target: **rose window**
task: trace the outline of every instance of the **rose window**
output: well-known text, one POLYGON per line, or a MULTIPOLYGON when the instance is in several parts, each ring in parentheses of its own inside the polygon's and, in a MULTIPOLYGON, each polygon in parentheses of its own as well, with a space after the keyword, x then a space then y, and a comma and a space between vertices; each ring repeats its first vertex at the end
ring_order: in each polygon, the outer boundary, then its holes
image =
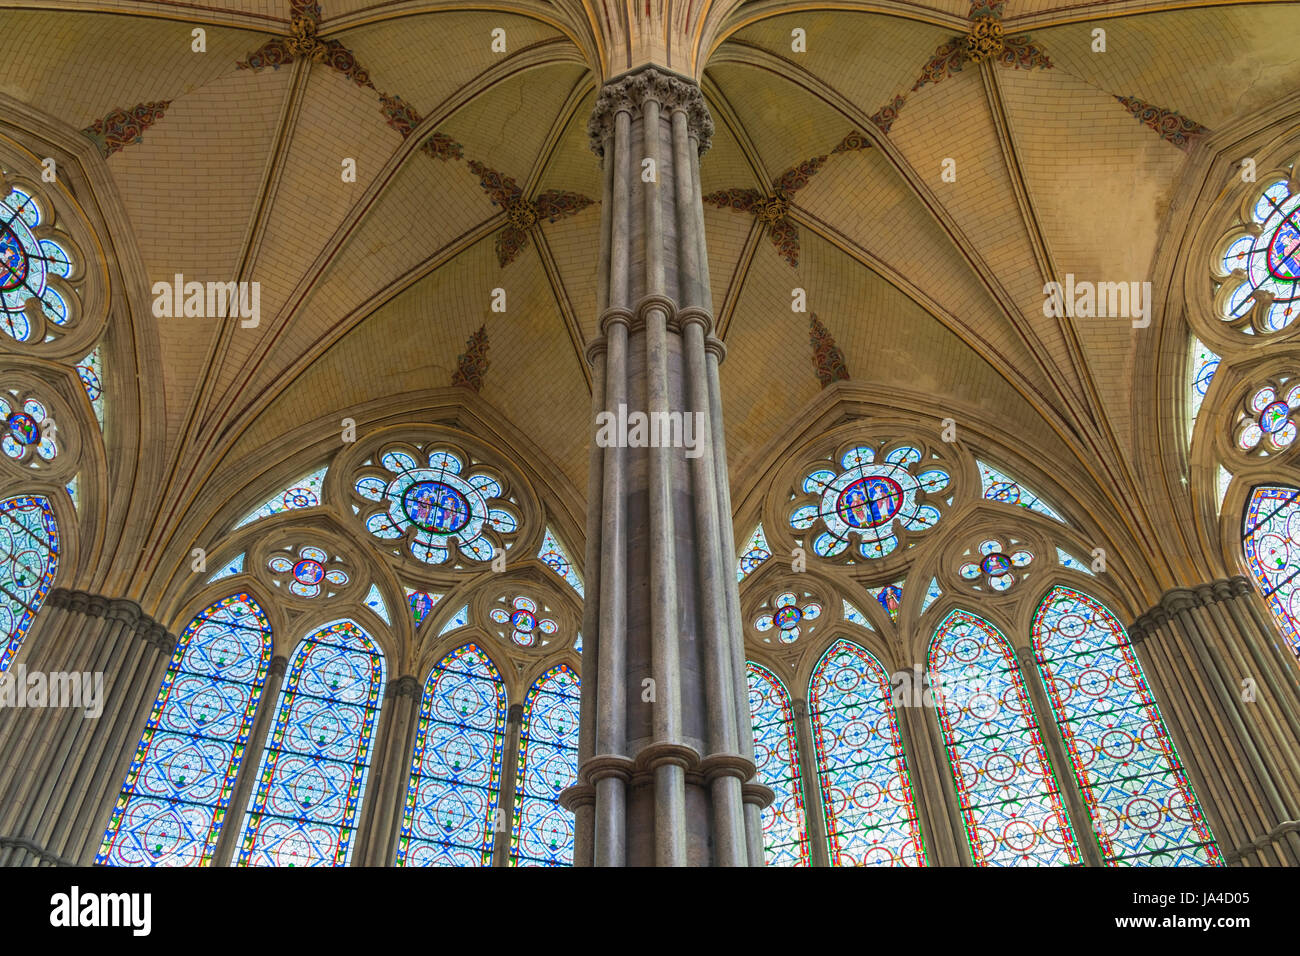
POLYGON ((496 607, 491 610, 490 617, 494 622, 505 626, 514 642, 523 647, 532 647, 539 639, 539 635, 553 635, 559 630, 556 620, 539 616, 539 605, 534 601, 521 595, 514 598, 509 607, 496 607))
POLYGON ((753 622, 754 628, 764 636, 764 640, 771 644, 773 637, 782 644, 791 644, 811 632, 815 622, 821 618, 824 612, 823 604, 808 592, 783 591, 776 594, 763 604, 753 622))
POLYGON ((805 476, 801 491, 816 498, 795 508, 790 517, 790 526, 796 530, 824 529, 815 535, 811 544, 816 555, 829 558, 844 553, 856 539, 857 553, 866 558, 884 558, 899 546, 898 531, 924 532, 939 522, 942 513, 932 504, 920 502, 923 495, 941 492, 949 485, 948 471, 932 466, 914 473, 923 457, 918 449, 908 446, 895 449, 878 461, 874 450, 864 446, 851 447, 839 460, 839 470, 819 467, 805 476))
POLYGON ((1256 333, 1271 333, 1286 327, 1295 320, 1300 297, 1300 194, 1293 192, 1287 177, 1270 181, 1245 207, 1241 223, 1222 242, 1213 262, 1219 284, 1215 301, 1220 318, 1236 327, 1250 326, 1256 333))
POLYGON ((290 592, 302 598, 316 598, 326 589, 331 597, 340 588, 348 584, 350 579, 347 573, 322 549, 308 546, 300 548, 295 552, 287 550, 270 556, 267 566, 275 576, 274 583, 278 586, 287 585, 290 592))
MULTIPOLYGON (((65 281, 74 275, 74 264, 66 243, 51 238, 50 217, 35 196, 23 189, 14 187, 0 198, 0 328, 13 339, 22 342, 41 342, 53 336, 47 323, 57 327, 70 325, 76 318, 76 297, 65 281)), ((0 193, 7 188, 0 183, 0 193)))
POLYGON ((1300 383, 1287 388, 1284 393, 1280 386, 1269 385, 1257 390, 1246 403, 1244 416, 1236 431, 1236 444, 1242 451, 1266 454, 1270 451, 1280 451, 1290 446, 1297 438, 1297 428, 1291 414, 1300 407, 1300 383))
POLYGON ((1034 557, 1030 551, 1013 546, 1006 549, 996 538, 980 542, 978 550, 978 560, 972 560, 961 565, 958 572, 962 578, 978 589, 981 583, 995 591, 1002 592, 1011 588, 1018 578, 1020 569, 1028 567, 1034 557))
POLYGON ((0 396, 0 447, 8 457, 20 462, 28 462, 35 466, 41 461, 53 461, 58 453, 56 430, 44 404, 34 398, 29 397, 24 400, 16 392, 0 396))
POLYGON ((518 529, 518 519, 506 496, 500 481, 448 450, 442 449, 427 453, 391 448, 379 457, 379 467, 365 467, 353 486, 359 498, 380 506, 362 514, 368 532, 380 539, 405 539, 414 557, 428 564, 444 564, 449 558, 454 538, 461 555, 483 562, 492 560, 496 548, 490 536, 513 535, 518 529))

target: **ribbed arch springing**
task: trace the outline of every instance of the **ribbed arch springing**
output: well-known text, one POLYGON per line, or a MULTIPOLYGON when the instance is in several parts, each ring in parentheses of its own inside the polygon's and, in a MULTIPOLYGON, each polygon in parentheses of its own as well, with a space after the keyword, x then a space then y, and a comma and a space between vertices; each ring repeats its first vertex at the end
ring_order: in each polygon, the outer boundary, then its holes
POLYGON ((433 667, 424 687, 397 854, 398 866, 487 866, 491 863, 499 804, 507 706, 504 682, 488 654, 471 642, 450 652, 433 667))
POLYGON ((966 826, 972 858, 976 865, 1009 866, 1079 865, 1080 853, 1021 675, 1009 645, 995 625, 960 608, 949 613, 935 632, 927 658, 931 687, 937 689, 935 702, 966 826))
POLYGON ((1041 676, 1072 762, 1075 776, 1091 817, 1104 861, 1109 865, 1144 866, 1218 865, 1221 861, 1213 837, 1121 623, 1104 605, 1080 591, 1057 585, 1044 597, 1036 612, 1032 628, 1033 644, 1041 676))
POLYGON ((385 672, 384 656, 369 634, 352 620, 339 620, 321 627, 301 642, 291 658, 257 777, 257 786, 247 809, 236 863, 241 866, 341 866, 349 863, 372 754, 372 742, 379 715, 385 672))
POLYGON ((174 866, 209 864, 223 823, 262 692, 272 650, 271 627, 263 610, 248 593, 230 595, 200 612, 181 635, 109 822, 96 863, 119 866, 174 866))
POLYGON ((832 865, 925 866, 925 851, 886 671, 869 651, 846 640, 838 640, 827 650, 814 669, 808 694, 818 776, 823 798, 830 858, 832 865))
POLYGON ((765 861, 768 866, 806 866, 810 860, 795 725, 789 695, 783 683, 768 669, 753 662, 747 663, 750 708, 753 730, 758 781, 774 789, 776 796, 774 802, 762 811, 765 861))

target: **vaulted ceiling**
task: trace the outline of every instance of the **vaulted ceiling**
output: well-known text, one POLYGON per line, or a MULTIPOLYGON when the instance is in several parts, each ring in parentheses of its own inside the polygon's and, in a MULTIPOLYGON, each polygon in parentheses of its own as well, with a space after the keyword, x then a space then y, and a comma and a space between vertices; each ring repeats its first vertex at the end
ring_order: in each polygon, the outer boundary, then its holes
MULTIPOLYGON (((575 489, 584 489, 591 392, 582 354, 597 333, 594 252, 599 243, 600 174, 585 133, 598 82, 628 56, 638 4, 599 13, 574 1, 324 0, 305 41, 328 45, 319 60, 285 54, 292 0, 0 0, 0 90, 78 131, 119 111, 162 102, 161 115, 106 157, 150 282, 174 277, 260 281, 259 327, 195 318, 157 319, 166 436, 164 454, 171 475, 216 474, 286 442, 296 427, 405 392, 449 386, 471 334, 484 325, 490 345, 480 395, 547 451, 575 489), (499 247, 507 216, 491 191, 494 175, 511 178, 526 199, 554 191, 569 194, 555 222, 543 220, 520 249, 499 247), (506 312, 490 311, 494 289, 506 290, 506 312), (206 52, 193 52, 193 28, 205 29, 206 52), (355 183, 340 175, 346 160, 355 160, 355 183), (504 30, 505 52, 493 51, 494 30, 504 30)), ((997 420, 1048 462, 1097 461, 1112 476, 1130 473, 1138 415, 1131 402, 1139 330, 1123 319, 1070 320, 1043 317, 1043 283, 1066 276, 1128 282, 1147 278, 1175 186, 1197 140, 1300 89, 1300 4, 1042 0, 898 2, 758 3, 666 7, 668 19, 697 17, 673 67, 700 76, 718 131, 702 165, 703 191, 756 190, 769 195, 785 172, 811 160, 785 214, 797 233, 797 255, 773 242, 755 214, 708 203, 705 213, 714 308, 729 354, 722 373, 732 474, 752 473, 774 441, 819 393, 807 316, 791 312, 791 289, 800 287, 841 351, 852 381, 997 420), (971 29, 971 13, 1001 21, 1004 53, 981 65, 951 43, 971 29), (1097 27, 1106 30, 1106 52, 1094 51, 1097 27), (806 36, 806 52, 791 49, 795 30, 806 36)), ((161 495, 159 523, 186 506, 178 479, 161 495)))

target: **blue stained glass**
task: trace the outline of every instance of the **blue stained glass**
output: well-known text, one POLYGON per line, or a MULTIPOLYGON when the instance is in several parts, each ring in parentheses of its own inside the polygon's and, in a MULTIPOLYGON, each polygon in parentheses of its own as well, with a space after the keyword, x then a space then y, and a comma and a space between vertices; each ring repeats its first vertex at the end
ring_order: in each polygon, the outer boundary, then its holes
POLYGON ((758 664, 747 662, 750 712, 752 720, 758 780, 773 789, 776 794, 774 802, 762 811, 765 861, 768 866, 808 866, 809 851, 798 759, 794 719, 788 693, 782 682, 770 671, 758 664))
POLYGON ((37 238, 33 230, 47 225, 39 204, 31 195, 15 187, 6 195, 0 196, 0 328, 17 341, 27 341, 35 337, 31 322, 23 311, 29 299, 39 302, 47 319, 56 325, 64 325, 68 320, 67 306, 50 285, 50 277, 71 274, 71 260, 66 250, 54 240, 37 238))
POLYGON ((337 866, 348 865, 371 758, 371 746, 380 709, 385 670, 384 656, 368 634, 352 620, 341 620, 321 627, 300 644, 291 661, 259 768, 257 789, 250 800, 236 863, 241 866, 337 866))
POLYGON ((198 615, 180 637, 105 834, 95 864, 121 866, 188 866, 209 864, 225 818, 264 683, 272 651, 271 628, 262 608, 247 593, 237 593, 213 604, 198 615))
POLYGON ((883 666, 865 648, 841 639, 830 646, 814 669, 809 692, 809 709, 826 820, 828 845, 832 866, 925 866, 925 852, 889 685, 883 666))
POLYGON ((417 630, 429 613, 444 595, 440 593, 436 593, 404 587, 404 592, 417 630))
POLYGON ((1193 337, 1191 343, 1191 368, 1188 391, 1189 417, 1188 436, 1190 440, 1199 412, 1212 380, 1220 365, 1220 356, 1210 350, 1198 338, 1193 337))
POLYGON ((1078 571, 1095 577, 1094 573, 1088 565, 1072 557, 1069 553, 1058 547, 1056 551, 1059 563, 1063 566, 1072 570, 1078 571))
POLYGON ((1297 583, 1300 570, 1300 489, 1281 486, 1261 486, 1253 491, 1248 503, 1243 524, 1243 547, 1252 579, 1272 614, 1280 631, 1293 653, 1300 654, 1300 587, 1297 583))
POLYGON ((1064 519, 1033 492, 1016 480, 981 461, 976 461, 980 474, 984 499, 1017 505, 1026 509, 1046 516, 1064 524, 1064 519))
POLYGON ((845 600, 843 600, 843 613, 845 620, 871 631, 875 630, 870 621, 859 609, 845 600))
POLYGON ((936 578, 932 578, 927 588, 921 607, 921 613, 925 612, 937 598, 941 596, 943 592, 939 586, 936 578))
POLYGON ((94 350, 79 362, 76 368, 79 378, 91 404, 93 411, 102 432, 104 425, 104 398, 103 377, 104 373, 100 347, 96 346, 94 350))
POLYGON ((772 556, 761 522, 754 530, 739 558, 737 573, 737 580, 741 581, 772 556))
POLYGON ((40 495, 21 495, 0 500, 0 641, 0 674, 8 669, 19 650, 35 616, 45 599, 57 572, 60 548, 57 524, 49 501, 40 495))
POLYGON ((398 866, 488 866, 491 862, 495 832, 500 815, 498 807, 506 715, 505 685, 489 656, 480 647, 469 643, 445 656, 432 670, 424 689, 397 856, 398 866))
POLYGON ((469 618, 469 609, 467 604, 456 612, 444 625, 439 632, 440 636, 467 625, 469 618))
POLYGON ((928 665, 931 688, 937 688, 936 705, 966 827, 973 862, 978 866, 1031 866, 1076 865, 1081 862, 1077 842, 1047 755, 1020 672, 1002 633, 985 619, 961 610, 952 610, 939 626, 931 642, 928 665))
POLYGON ((547 527, 539 553, 539 557, 554 571, 568 583, 580 596, 584 595, 583 582, 575 570, 566 550, 552 532, 547 527))
POLYGON ((866 589, 886 611, 892 621, 896 622, 901 608, 904 579, 900 579, 892 584, 866 589))
POLYGON ((364 603, 382 620, 387 624, 391 624, 391 622, 387 608, 377 584, 372 584, 366 596, 364 603))
POLYGON ((323 484, 327 466, 323 466, 292 483, 288 488, 270 497, 261 505, 236 524, 235 528, 243 527, 259 519, 294 510, 318 506, 322 499, 323 484))
POLYGON ((557 803, 560 792, 575 782, 577 770, 578 718, 580 687, 579 677, 566 665, 560 664, 548 670, 532 685, 525 700, 520 742, 510 859, 511 866, 572 866, 574 823, 572 815, 557 803))
POLYGON ((1113 866, 1197 866, 1221 864, 1218 849, 1123 627, 1107 608, 1083 593, 1058 585, 1045 596, 1035 615, 1032 631, 1038 666, 1093 823, 1104 861, 1113 866))
POLYGON ((241 552, 208 579, 208 584, 217 580, 235 575, 244 572, 245 553, 241 552))

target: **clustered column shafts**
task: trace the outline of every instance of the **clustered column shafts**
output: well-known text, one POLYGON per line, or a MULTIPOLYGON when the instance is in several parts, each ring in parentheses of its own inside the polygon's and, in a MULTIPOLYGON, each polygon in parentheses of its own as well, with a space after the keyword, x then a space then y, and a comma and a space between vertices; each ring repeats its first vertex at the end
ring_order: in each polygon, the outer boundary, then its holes
POLYGON ((1227 863, 1245 866, 1292 866, 1300 864, 1300 755, 1295 742, 1300 735, 1300 701, 1295 664, 1290 649, 1277 646, 1275 633, 1246 578, 1239 576, 1190 588, 1173 588, 1130 628, 1130 636, 1148 665, 1146 672, 1156 699, 1163 703, 1170 727, 1227 863))
POLYGON ((23 666, 28 672, 103 674, 102 715, 87 718, 84 708, 25 708, 0 712, 0 747, 5 771, 0 789, 0 866, 88 864, 97 852, 110 809, 123 779, 176 640, 131 601, 54 588, 29 635, 23 666))
POLYGON ((381 721, 374 751, 376 763, 371 767, 376 790, 363 806, 355 857, 370 866, 386 866, 394 863, 400 829, 400 814, 404 804, 405 789, 408 783, 422 696, 422 684, 412 675, 403 675, 389 682, 385 692, 385 714, 381 721))
POLYGON ((611 81, 601 91, 588 129, 604 175, 599 295, 601 336, 587 352, 593 373, 593 437, 590 462, 587 573, 578 782, 564 793, 564 804, 575 813, 576 865, 763 865, 760 811, 774 796, 756 780, 738 592, 733 569, 734 545, 717 368, 724 349, 713 333, 698 161, 708 147, 714 127, 697 84, 657 68, 644 68, 611 81), (625 423, 637 411, 652 425, 644 443, 620 434, 613 442, 596 441, 601 418, 625 423), (652 426, 679 423, 673 441, 652 426))

